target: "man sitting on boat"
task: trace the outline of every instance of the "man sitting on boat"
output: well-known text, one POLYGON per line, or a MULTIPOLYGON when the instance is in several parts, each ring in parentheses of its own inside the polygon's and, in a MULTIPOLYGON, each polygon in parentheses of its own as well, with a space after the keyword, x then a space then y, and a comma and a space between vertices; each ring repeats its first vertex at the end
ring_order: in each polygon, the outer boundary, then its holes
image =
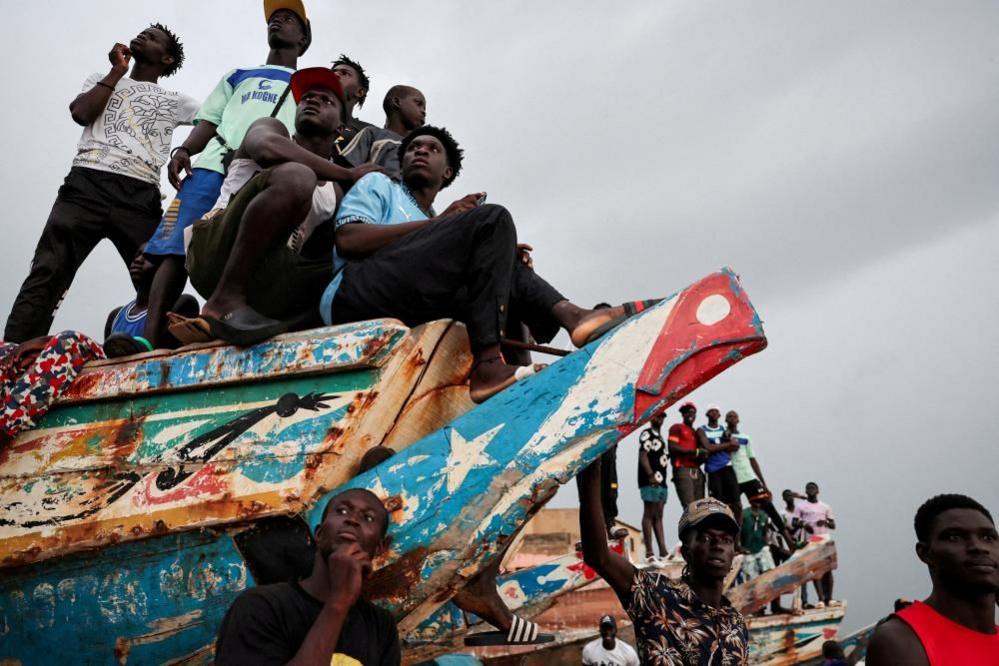
POLYGON ((691 501, 679 522, 681 553, 686 563, 681 579, 675 582, 657 568, 638 570, 627 559, 608 549, 603 526, 599 488, 600 464, 599 459, 577 477, 580 502, 580 525, 584 559, 614 590, 633 622, 637 647, 642 663, 651 666, 674 664, 746 664, 748 657, 748 630, 742 614, 730 604, 723 594, 725 579, 732 567, 739 527, 727 505, 711 498, 691 501))
POLYGON ((338 198, 336 180, 350 180, 379 167, 368 165, 351 171, 331 162, 336 137, 345 120, 345 105, 339 78, 326 67, 299 70, 289 80, 297 107, 294 137, 290 138, 281 122, 271 117, 254 121, 233 160, 213 213, 194 224, 187 254, 187 270, 193 285, 206 299, 199 319, 186 321, 173 315, 170 331, 186 343, 218 338, 237 345, 250 345, 284 331, 295 318, 311 319, 331 269, 332 233, 331 222, 338 198))
POLYGON ((398 148, 404 136, 426 123, 426 101, 422 92, 414 87, 403 85, 394 85, 386 94, 383 101, 383 107, 386 117, 384 127, 369 126, 362 129, 340 152, 340 157, 355 167, 368 163, 374 163, 384 168, 384 173, 394 180, 401 180, 401 167, 398 148))
POLYGON ((327 324, 344 323, 383 317, 397 318, 412 326, 442 318, 454 318, 466 324, 475 361, 470 379, 471 399, 479 403, 536 370, 537 366, 518 367, 507 364, 499 349, 509 313, 514 311, 539 341, 550 341, 561 327, 568 331, 574 344, 581 347, 622 317, 645 307, 646 303, 596 310, 584 309, 570 302, 522 261, 518 261, 517 231, 510 213, 502 206, 482 204, 483 193, 470 194, 452 203, 439 215, 432 208, 439 191, 452 183, 461 170, 462 151, 447 130, 427 125, 410 133, 399 146, 403 179, 400 184, 381 174, 368 174, 348 192, 337 214, 333 280, 322 298, 321 313, 327 324))
POLYGON ((877 627, 867 648, 866 663, 870 666, 904 664, 908 666, 999 665, 999 627, 994 623, 999 585, 999 538, 993 518, 986 508, 970 497, 956 494, 944 494, 929 499, 919 508, 915 516, 916 554, 927 565, 932 583, 932 592, 923 602, 917 601, 897 611, 877 627))
MULTIPOLYGON (((145 243, 138 250, 129 267, 129 274, 135 290, 135 298, 127 303, 112 310, 107 317, 104 334, 104 349, 107 356, 113 358, 153 350, 152 344, 144 338, 144 329, 148 312, 149 294, 156 267, 145 255, 145 243)), ((190 317, 197 316, 199 307, 196 299, 189 294, 182 294, 171 310, 181 315, 190 317)))
POLYGON ((321 523, 315 531, 316 551, 312 573, 301 581, 252 587, 242 592, 230 608, 221 625, 216 645, 216 664, 246 666, 266 665, 349 664, 358 662, 364 666, 397 666, 402 660, 396 624, 389 612, 360 597, 364 582, 372 570, 371 561, 382 547, 388 525, 388 513, 376 496, 365 489, 351 489, 333 497, 326 506, 321 523))

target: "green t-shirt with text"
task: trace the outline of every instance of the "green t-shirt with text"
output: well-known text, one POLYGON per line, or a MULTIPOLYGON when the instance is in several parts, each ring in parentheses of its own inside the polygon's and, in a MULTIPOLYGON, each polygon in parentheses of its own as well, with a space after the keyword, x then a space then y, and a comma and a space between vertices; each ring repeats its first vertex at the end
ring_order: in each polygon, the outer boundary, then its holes
MULTIPOLYGON (((239 147, 250 125, 259 118, 270 116, 288 86, 293 69, 274 65, 263 65, 255 68, 236 69, 227 73, 204 101, 195 119, 195 123, 205 120, 217 125, 217 131, 229 148, 225 146, 214 136, 192 166, 224 173, 223 156, 229 149, 235 150, 239 147)), ((296 104, 290 92, 283 102, 276 116, 288 129, 289 134, 294 134, 296 104)))

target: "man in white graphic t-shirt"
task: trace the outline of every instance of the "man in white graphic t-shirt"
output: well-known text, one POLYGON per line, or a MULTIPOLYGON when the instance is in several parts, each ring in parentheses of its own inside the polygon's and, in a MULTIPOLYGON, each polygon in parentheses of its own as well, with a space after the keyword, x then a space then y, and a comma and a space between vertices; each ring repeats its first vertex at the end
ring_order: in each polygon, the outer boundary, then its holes
POLYGON ((582 663, 586 666, 639 666, 639 660, 636 652, 632 646, 616 638, 616 621, 612 615, 604 615, 600 621, 600 638, 592 641, 583 648, 582 657, 582 663))
POLYGON ((3 340, 17 343, 48 334, 57 308, 83 262, 101 240, 110 239, 127 267, 133 260, 138 248, 154 231, 161 215, 159 171, 168 158, 173 131, 178 125, 191 124, 199 107, 196 99, 158 86, 158 78, 173 75, 185 60, 181 42, 165 25, 151 24, 126 45, 116 43, 108 55, 111 67, 107 74, 96 73, 87 78, 80 93, 69 105, 72 119, 84 128, 72 166, 59 192, 35 250, 29 272, 9 313, 3 340))

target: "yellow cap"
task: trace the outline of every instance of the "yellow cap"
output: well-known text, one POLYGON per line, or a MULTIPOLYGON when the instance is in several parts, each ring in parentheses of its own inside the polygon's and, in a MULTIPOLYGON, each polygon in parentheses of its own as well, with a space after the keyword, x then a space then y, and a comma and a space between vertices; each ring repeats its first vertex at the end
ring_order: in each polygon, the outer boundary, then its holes
POLYGON ((308 20, 302 0, 264 0, 264 6, 265 20, 269 21, 274 12, 281 9, 286 9, 292 11, 302 20, 303 24, 308 24, 308 20))

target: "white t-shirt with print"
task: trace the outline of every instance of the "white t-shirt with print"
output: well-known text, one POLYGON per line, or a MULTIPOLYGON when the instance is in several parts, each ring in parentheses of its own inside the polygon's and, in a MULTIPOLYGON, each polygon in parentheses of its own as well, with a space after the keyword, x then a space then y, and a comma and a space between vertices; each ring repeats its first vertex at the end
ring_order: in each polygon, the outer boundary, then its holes
MULTIPOLYGON (((169 157, 173 131, 179 125, 191 125, 199 107, 198 101, 190 96, 163 88, 155 83, 136 81, 124 76, 116 85, 105 107, 93 122, 83 129, 73 165, 122 175, 158 185, 160 178, 160 169, 169 157)), ((82 92, 88 91, 104 78, 103 74, 95 73, 88 77, 83 85, 82 92)))
POLYGON ((633 647, 618 639, 615 640, 615 646, 613 650, 608 650, 603 646, 602 638, 597 638, 586 645, 582 652, 582 664, 589 666, 639 666, 639 660, 636 652, 633 647))

